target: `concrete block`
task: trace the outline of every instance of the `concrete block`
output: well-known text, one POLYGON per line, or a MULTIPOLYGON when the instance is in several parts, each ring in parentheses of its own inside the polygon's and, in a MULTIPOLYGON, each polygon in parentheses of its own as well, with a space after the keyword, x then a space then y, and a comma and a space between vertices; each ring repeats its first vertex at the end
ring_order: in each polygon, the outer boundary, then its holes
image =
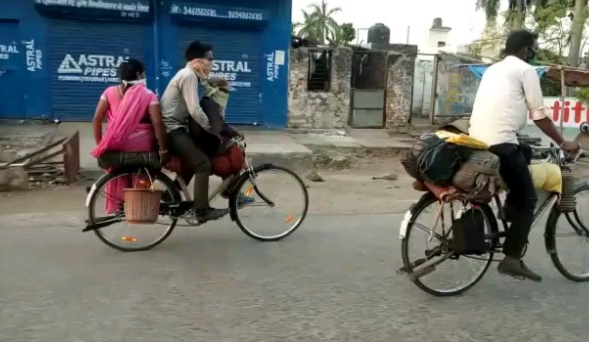
POLYGON ((21 167, 15 167, 5 170, 0 170, 0 191, 21 191, 28 190, 29 188, 28 173, 21 167))

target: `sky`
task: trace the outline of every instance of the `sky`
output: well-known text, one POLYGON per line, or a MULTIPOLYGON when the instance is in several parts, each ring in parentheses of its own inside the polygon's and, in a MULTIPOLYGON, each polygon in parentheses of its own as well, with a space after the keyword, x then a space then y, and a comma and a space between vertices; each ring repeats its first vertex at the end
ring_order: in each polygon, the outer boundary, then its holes
MULTIPOLYGON (((420 45, 425 42, 428 30, 432 25, 434 18, 439 17, 443 19, 443 26, 451 27, 449 45, 467 44, 480 37, 485 25, 485 17, 482 11, 477 12, 475 6, 476 0, 410 0, 406 1, 400 0, 327 0, 329 7, 340 7, 343 11, 335 16, 336 20, 341 23, 350 22, 357 28, 368 28, 376 23, 383 23, 391 29, 391 43, 407 43, 407 30, 409 26, 409 44, 420 45)), ((293 0, 293 23, 302 21, 301 10, 306 9, 310 4, 322 2, 320 0, 293 0)), ((360 38, 366 42, 366 30, 360 32, 360 38)))

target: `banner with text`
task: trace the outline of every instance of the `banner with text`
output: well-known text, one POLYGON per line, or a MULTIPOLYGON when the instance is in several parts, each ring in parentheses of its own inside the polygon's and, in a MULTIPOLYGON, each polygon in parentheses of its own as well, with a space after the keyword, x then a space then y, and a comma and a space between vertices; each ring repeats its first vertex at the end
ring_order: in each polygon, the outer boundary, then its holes
MULTIPOLYGON (((550 117, 557 127, 560 125, 561 114, 564 106, 563 127, 570 128, 578 128, 582 122, 589 122, 589 105, 572 97, 565 98, 564 105, 559 97, 545 97, 544 102, 545 106, 550 109, 550 117)), ((534 124, 530 114, 528 117, 528 124, 533 125, 534 124)))

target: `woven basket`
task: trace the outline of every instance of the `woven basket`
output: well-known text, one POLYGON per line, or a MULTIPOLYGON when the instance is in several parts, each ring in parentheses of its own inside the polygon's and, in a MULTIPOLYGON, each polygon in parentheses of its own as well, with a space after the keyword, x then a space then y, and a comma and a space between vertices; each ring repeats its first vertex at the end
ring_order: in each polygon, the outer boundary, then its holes
POLYGON ((155 190, 148 188, 128 188, 124 190, 124 205, 126 221, 131 224, 152 224, 156 222, 159 215, 160 206, 160 202, 162 194, 162 190, 155 190))

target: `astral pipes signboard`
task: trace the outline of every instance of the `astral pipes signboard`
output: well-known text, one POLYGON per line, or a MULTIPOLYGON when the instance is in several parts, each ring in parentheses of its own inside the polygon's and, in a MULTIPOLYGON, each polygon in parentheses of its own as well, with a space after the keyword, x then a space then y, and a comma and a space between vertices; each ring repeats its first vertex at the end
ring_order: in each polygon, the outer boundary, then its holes
MULTIPOLYGON (((563 107, 564 106, 564 110, 563 127, 568 128, 579 128, 580 124, 584 122, 589 122, 589 106, 581 101, 571 97, 565 98, 564 104, 559 97, 544 97, 544 105, 550 109, 550 117, 558 128, 560 125, 560 120, 563 107)), ((528 117, 528 124, 533 125, 534 124, 530 114, 528 117)))
POLYGON ((127 56, 88 54, 65 54, 65 55, 57 71, 58 77, 58 81, 81 82, 115 83, 119 81, 117 74, 119 65, 129 58, 127 56))
POLYGON ((212 68, 210 75, 212 77, 222 78, 229 81, 230 85, 234 87, 242 87, 247 88, 251 87, 251 82, 243 81, 243 77, 247 78, 252 72, 248 64, 248 60, 214 60, 212 68))

